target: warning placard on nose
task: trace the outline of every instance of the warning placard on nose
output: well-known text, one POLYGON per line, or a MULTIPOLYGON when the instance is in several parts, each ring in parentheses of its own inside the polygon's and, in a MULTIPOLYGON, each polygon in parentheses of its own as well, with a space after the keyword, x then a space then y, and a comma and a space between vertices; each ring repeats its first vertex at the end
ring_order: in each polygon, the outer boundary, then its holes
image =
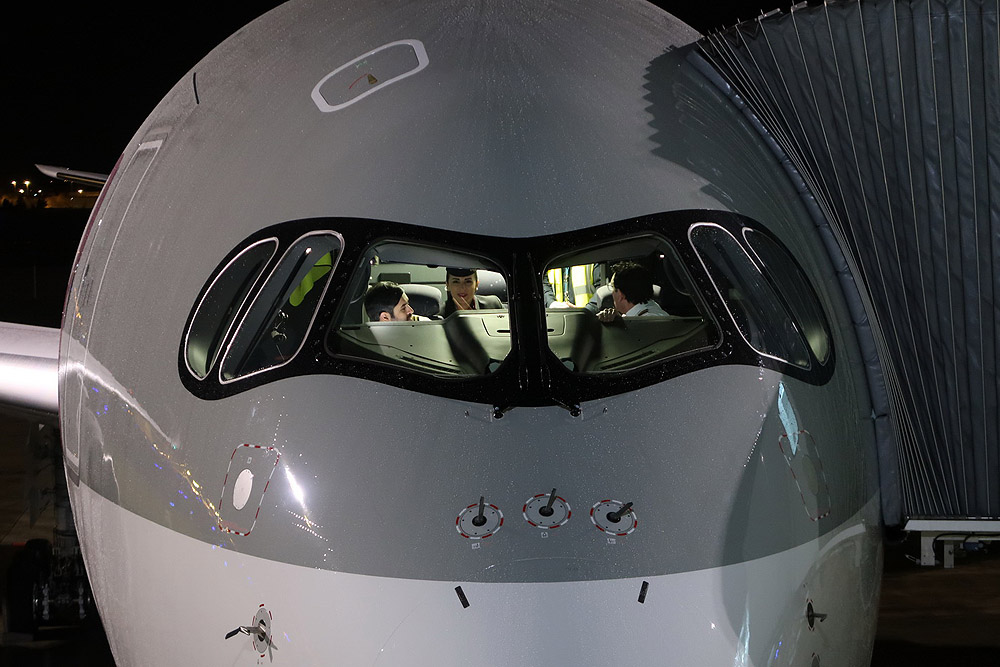
POLYGON ((785 459, 800 495, 806 513, 812 521, 816 521, 829 515, 831 511, 831 493, 822 464, 819 447, 811 434, 804 429, 794 433, 784 434, 779 438, 779 447, 785 459))
POLYGON ((250 534, 259 516, 261 505, 272 475, 280 458, 280 454, 275 448, 248 444, 243 444, 234 449, 223 485, 222 495, 219 507, 219 526, 223 531, 244 536, 250 534))

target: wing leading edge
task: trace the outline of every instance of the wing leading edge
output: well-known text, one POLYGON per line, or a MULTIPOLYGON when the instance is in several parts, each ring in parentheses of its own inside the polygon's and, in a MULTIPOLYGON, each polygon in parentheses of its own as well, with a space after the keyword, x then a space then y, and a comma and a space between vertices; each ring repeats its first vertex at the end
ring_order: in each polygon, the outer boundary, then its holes
POLYGON ((48 165, 36 164, 35 166, 44 174, 51 177, 67 181, 100 188, 105 184, 109 177, 107 174, 69 169, 62 167, 57 167, 48 165))
POLYGON ((59 329, 10 323, 0 323, 0 410, 18 415, 52 419, 58 415, 58 373, 59 329))

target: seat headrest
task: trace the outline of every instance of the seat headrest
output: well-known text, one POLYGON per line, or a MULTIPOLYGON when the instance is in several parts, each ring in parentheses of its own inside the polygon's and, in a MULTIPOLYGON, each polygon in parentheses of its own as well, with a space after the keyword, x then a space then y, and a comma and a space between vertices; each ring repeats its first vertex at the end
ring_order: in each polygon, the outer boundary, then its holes
POLYGON ((506 281, 500 273, 480 268, 477 272, 479 283, 476 294, 497 296, 503 303, 508 303, 508 293, 506 281))
POLYGON ((442 293, 437 287, 420 284, 401 284, 400 286, 407 296, 409 304, 417 315, 428 317, 439 315, 442 309, 444 301, 442 293))

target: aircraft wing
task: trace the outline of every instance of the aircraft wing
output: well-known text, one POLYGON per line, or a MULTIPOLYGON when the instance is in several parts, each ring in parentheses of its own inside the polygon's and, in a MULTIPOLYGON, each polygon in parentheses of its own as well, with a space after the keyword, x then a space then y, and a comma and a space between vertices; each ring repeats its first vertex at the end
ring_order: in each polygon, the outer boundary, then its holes
POLYGON ((35 166, 45 175, 67 181, 91 186, 101 188, 110 177, 106 174, 69 169, 62 167, 57 167, 48 165, 36 164, 35 166))
POLYGON ((54 421, 58 414, 58 358, 60 329, 9 323, 0 323, 0 410, 22 417, 54 421))

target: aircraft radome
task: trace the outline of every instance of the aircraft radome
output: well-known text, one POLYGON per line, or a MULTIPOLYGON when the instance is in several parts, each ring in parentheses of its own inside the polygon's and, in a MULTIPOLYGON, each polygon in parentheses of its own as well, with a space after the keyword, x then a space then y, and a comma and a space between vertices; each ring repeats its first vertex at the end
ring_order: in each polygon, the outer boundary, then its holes
POLYGON ((850 317, 829 259, 798 192, 744 115, 690 63, 696 32, 651 5, 634 1, 342 2, 312 0, 284 4, 241 30, 205 57, 158 105, 123 152, 86 229, 71 280, 59 346, 58 402, 67 476, 90 580, 115 658, 121 664, 864 665, 872 652, 881 568, 881 524, 869 394, 850 317), (421 320, 382 321, 362 307, 367 288, 381 280, 398 283, 421 320), (446 266, 471 270, 481 307, 447 313, 446 266), (608 292, 644 306, 605 324, 584 303, 608 292), (624 259, 642 266, 626 288, 624 259), (637 298, 635 285, 652 283, 653 298, 637 298))

